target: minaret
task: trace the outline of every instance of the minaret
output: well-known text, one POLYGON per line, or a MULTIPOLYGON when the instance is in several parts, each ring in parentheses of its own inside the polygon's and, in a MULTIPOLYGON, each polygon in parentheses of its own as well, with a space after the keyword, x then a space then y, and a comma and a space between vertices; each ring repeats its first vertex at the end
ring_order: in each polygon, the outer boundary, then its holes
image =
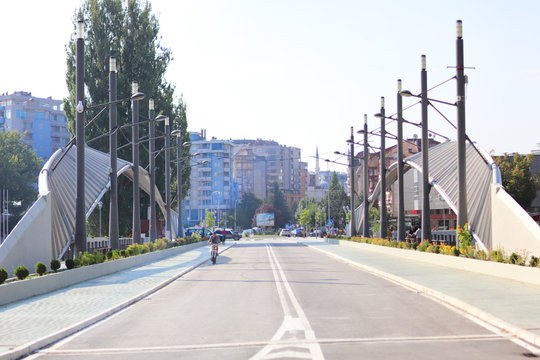
POLYGON ((320 173, 319 160, 318 147, 316 147, 316 155, 315 174, 315 185, 316 187, 320 187, 320 173))

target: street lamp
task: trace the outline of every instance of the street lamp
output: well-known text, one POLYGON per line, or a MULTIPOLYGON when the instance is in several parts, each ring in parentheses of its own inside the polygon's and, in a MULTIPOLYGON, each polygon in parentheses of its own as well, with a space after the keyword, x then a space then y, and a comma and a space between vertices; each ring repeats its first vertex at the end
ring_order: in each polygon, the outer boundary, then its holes
MULTIPOLYGON (((139 118, 139 100, 132 100, 132 141, 133 183, 133 227, 132 231, 133 237, 133 243, 141 243, 140 211, 140 202, 139 179, 139 130, 138 126, 139 118)), ((132 82, 132 93, 138 93, 138 82, 132 82)))
MULTIPOLYGON (((403 124, 402 93, 401 88, 402 86, 400 78, 397 81, 397 105, 398 109, 397 113, 397 137, 398 163, 398 219, 397 240, 401 241, 405 239, 404 205, 404 197, 403 160, 403 124)), ((396 120, 395 118, 385 116, 384 112, 381 112, 374 115, 382 121, 386 119, 396 120)))
POLYGON ((364 114, 364 129, 357 132, 364 135, 364 168, 364 172, 363 176, 364 180, 364 199, 363 208, 364 212, 363 233, 363 237, 369 237, 369 202, 368 198, 369 196, 369 190, 368 183, 369 185, 368 168, 369 157, 368 140, 368 135, 367 114, 364 114))
POLYGON ((380 163, 380 204, 381 202, 380 211, 380 234, 381 238, 386 238, 387 234, 387 222, 386 193, 386 154, 385 141, 386 137, 385 122, 385 104, 384 97, 381 97, 381 107, 380 112, 374 116, 380 115, 381 127, 381 140, 380 163))
POLYGON ((84 107, 84 23, 82 19, 77 22, 76 61, 76 142, 77 146, 76 157, 76 214, 74 240, 75 243, 74 254, 86 251, 86 228, 85 205, 85 137, 84 125, 85 120, 84 107))
POLYGON ((180 130, 174 130, 171 135, 175 135, 177 138, 177 196, 178 206, 177 204, 178 212, 178 232, 177 236, 182 238, 184 234, 183 227, 183 213, 182 204, 183 200, 182 191, 182 173, 181 150, 182 146, 189 146, 190 142, 185 142, 183 145, 181 141, 182 134, 180 130))

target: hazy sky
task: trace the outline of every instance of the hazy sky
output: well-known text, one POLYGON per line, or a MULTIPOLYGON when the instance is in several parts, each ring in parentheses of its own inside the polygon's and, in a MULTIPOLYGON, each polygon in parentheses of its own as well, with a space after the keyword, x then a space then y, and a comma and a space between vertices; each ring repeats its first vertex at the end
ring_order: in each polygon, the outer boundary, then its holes
MULTIPOLYGON (((357 131, 363 124, 363 113, 369 114, 368 126, 371 130, 380 127, 380 121, 372 116, 379 110, 381 96, 386 96, 386 114, 394 114, 396 110, 396 80, 401 77, 404 89, 420 93, 420 55, 427 55, 428 84, 430 88, 453 77, 455 61, 456 20, 462 20, 465 46, 465 65, 474 68, 465 71, 468 76, 466 114, 468 136, 487 151, 528 153, 540 143, 540 115, 535 105, 539 101, 540 73, 540 0, 493 1, 467 0, 444 1, 248 0, 152 0, 153 10, 160 20, 163 45, 173 50, 174 59, 169 66, 167 80, 176 84, 177 95, 183 94, 188 106, 188 126, 190 131, 207 130, 207 135, 226 139, 259 138, 275 140, 282 144, 301 148, 304 159, 313 171, 316 145, 322 158, 338 159, 334 151, 345 151, 351 125, 357 131)), ((31 91, 35 96, 61 99, 67 95, 65 80, 66 63, 65 46, 73 30, 72 15, 81 2, 77 0, 37 0, 14 1, 1 0, 3 53, 0 62, 0 92, 31 91)), ((429 110, 429 128, 455 140, 455 131, 435 110, 429 110)), ((455 102, 456 86, 453 80, 428 93, 431 98, 455 102)), ((404 112, 407 120, 420 122, 419 105, 404 112)), ((456 108, 442 105, 438 109, 455 124, 456 108)), ((419 135, 421 130, 407 124, 404 130, 406 136, 419 135)), ((415 104, 415 99, 404 99, 404 106, 415 104)), ((386 129, 395 134, 395 124, 389 124, 386 129)), ((375 146, 380 140, 373 136, 369 141, 375 146)), ((346 168, 332 166, 338 171, 346 168)))

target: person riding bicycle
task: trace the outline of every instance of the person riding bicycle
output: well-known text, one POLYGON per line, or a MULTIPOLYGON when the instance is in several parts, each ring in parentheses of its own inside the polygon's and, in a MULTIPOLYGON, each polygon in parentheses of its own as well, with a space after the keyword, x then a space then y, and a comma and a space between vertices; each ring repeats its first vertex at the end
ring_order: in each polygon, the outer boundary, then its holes
POLYGON ((211 247, 212 249, 213 245, 216 245, 216 257, 218 253, 218 246, 221 241, 220 237, 217 233, 217 231, 216 231, 214 232, 213 232, 208 241, 208 244, 212 246, 211 247))

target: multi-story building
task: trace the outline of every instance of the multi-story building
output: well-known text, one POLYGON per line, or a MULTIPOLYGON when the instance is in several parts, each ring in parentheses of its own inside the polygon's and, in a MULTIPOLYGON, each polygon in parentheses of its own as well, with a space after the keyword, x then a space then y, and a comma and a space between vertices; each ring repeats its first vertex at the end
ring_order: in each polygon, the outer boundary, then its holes
POLYGON ((234 154, 234 177, 239 187, 240 198, 243 193, 252 192, 258 197, 262 199, 266 198, 274 182, 277 182, 280 189, 283 193, 289 206, 291 206, 305 196, 306 189, 307 163, 301 161, 301 150, 298 148, 281 145, 274 141, 259 139, 255 140, 232 140, 235 147, 234 154))
POLYGON ((216 216, 216 220, 223 219, 227 226, 233 226, 226 217, 234 215, 234 210, 237 204, 238 198, 238 192, 232 176, 233 170, 232 155, 233 144, 227 140, 220 140, 213 138, 207 141, 203 130, 201 133, 191 133, 191 155, 199 162, 205 164, 193 166, 191 172, 191 187, 185 199, 184 208, 185 221, 188 226, 199 224, 205 220, 205 214, 207 209, 213 210, 216 216))
POLYGON ((62 147, 70 141, 70 134, 67 129, 67 123, 66 118, 62 109, 62 100, 54 100, 50 97, 46 98, 40 98, 32 96, 31 92, 18 91, 11 94, 4 94, 0 95, 0 131, 17 131, 23 135, 24 142, 35 150, 38 157, 48 159, 53 152, 62 147))

